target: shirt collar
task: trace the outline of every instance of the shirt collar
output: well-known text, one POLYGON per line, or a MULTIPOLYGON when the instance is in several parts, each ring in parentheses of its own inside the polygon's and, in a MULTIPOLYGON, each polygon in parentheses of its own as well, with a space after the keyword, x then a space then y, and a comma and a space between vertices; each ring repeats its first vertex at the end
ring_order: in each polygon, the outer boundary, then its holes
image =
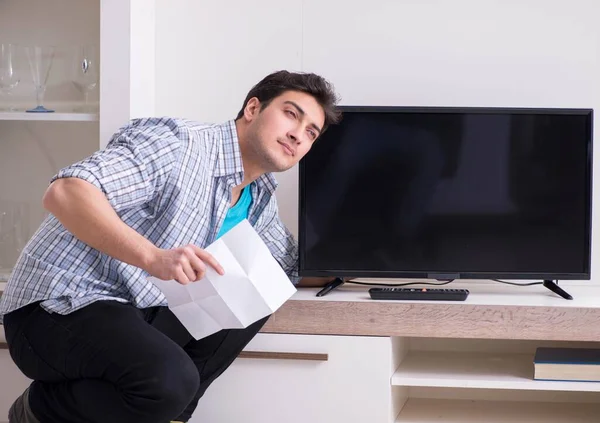
MULTIPOLYGON (((239 185, 243 181, 244 173, 243 165, 236 125, 235 120, 231 119, 220 125, 221 139, 214 175, 218 177, 233 176, 235 185, 239 185)), ((264 188, 272 195, 275 191, 278 184, 272 173, 267 173, 260 176, 256 181, 259 188, 264 188)))

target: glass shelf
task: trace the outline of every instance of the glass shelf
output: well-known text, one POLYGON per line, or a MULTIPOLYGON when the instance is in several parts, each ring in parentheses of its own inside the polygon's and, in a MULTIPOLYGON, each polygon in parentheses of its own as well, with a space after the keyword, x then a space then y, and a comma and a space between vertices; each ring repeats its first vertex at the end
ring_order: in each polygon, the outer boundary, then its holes
POLYGON ((85 111, 81 111, 83 104, 80 102, 49 102, 45 106, 55 112, 43 113, 27 112, 25 111, 34 107, 31 103, 20 102, 15 104, 16 110, 12 111, 5 110, 7 105, 4 103, 0 102, 0 121, 74 121, 93 122, 99 120, 99 103, 91 103, 89 108, 90 112, 85 111))
POLYGON ((0 111, 0 121, 98 121, 98 113, 84 113, 64 112, 42 113, 30 113, 22 111, 0 111))

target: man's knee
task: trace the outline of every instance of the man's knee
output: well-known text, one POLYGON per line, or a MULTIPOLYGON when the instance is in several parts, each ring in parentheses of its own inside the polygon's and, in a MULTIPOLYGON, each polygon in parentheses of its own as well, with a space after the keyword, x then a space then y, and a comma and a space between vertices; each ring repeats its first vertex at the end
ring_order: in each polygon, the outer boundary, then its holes
POLYGON ((153 369, 148 369, 151 375, 146 380, 142 389, 127 390, 127 396, 133 408, 139 412, 135 415, 140 417, 140 423, 171 421, 177 417, 189 404, 193 399, 198 391, 200 384, 199 372, 191 359, 183 351, 181 357, 175 357, 170 361, 162 360, 153 364, 153 369))

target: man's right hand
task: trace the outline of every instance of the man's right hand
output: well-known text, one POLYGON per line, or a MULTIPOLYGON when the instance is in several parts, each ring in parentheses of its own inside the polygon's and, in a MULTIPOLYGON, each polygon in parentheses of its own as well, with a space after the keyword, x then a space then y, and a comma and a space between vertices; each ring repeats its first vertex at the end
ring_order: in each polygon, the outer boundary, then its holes
POLYGON ((173 279, 183 284, 200 279, 205 275, 207 265, 213 267, 219 274, 223 274, 223 270, 219 263, 206 251, 194 245, 190 245, 168 250, 158 248, 147 239, 122 221, 100 189, 88 182, 77 177, 59 179, 53 182, 45 193, 43 201, 44 207, 51 213, 76 237, 93 248, 119 260, 143 269, 155 277, 165 280, 173 279))
POLYGON ((145 269, 150 275, 163 280, 175 280, 184 285, 203 278, 206 272, 207 266, 214 268, 220 275, 224 275, 224 270, 218 262, 211 254, 195 245, 190 244, 186 246, 173 249, 156 249, 150 262, 145 269))

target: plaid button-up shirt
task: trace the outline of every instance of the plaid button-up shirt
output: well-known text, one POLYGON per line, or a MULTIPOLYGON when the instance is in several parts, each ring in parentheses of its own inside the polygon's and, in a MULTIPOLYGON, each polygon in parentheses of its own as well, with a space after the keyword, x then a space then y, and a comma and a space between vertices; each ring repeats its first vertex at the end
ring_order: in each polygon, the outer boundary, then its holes
MULTIPOLYGON (((61 170, 52 179, 75 177, 85 180, 101 190, 122 220, 158 247, 168 249, 190 244, 204 248, 214 241, 230 207, 231 189, 243 181, 243 167, 234 120, 218 125, 210 125, 172 118, 134 119, 114 135, 106 147, 83 160, 61 170)), ((147 280, 148 272, 101 253, 74 237, 53 215, 49 215, 26 245, 15 266, 0 300, 0 316, 35 301, 42 301, 41 305, 47 311, 66 314, 99 300, 109 299, 130 303, 139 308, 166 305, 166 299, 160 290, 147 280)), ((271 174, 265 174, 251 185, 252 199, 248 219, 295 285, 299 280, 297 273, 297 244, 279 218, 275 196, 276 181, 271 174)))

